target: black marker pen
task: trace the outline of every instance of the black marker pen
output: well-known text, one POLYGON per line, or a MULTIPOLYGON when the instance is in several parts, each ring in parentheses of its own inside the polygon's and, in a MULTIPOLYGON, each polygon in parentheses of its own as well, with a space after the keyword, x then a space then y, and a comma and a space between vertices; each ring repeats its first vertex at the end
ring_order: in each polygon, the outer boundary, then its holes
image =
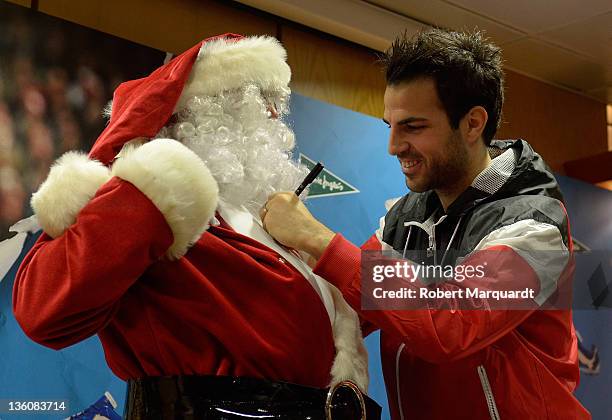
POLYGON ((308 185, 313 182, 323 169, 325 167, 319 162, 317 162, 317 163, 305 178, 301 184, 295 191, 296 196, 300 197, 299 196, 308 185))

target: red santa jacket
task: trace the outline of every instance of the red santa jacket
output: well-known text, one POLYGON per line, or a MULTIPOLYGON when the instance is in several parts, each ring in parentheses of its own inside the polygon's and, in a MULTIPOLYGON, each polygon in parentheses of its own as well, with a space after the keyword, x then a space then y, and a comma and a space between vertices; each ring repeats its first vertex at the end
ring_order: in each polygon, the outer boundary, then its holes
POLYGON ((347 322, 338 302, 335 320, 331 320, 321 298, 305 277, 274 250, 235 231, 223 222, 180 244, 181 229, 188 232, 194 216, 206 221, 211 216, 185 198, 205 195, 201 184, 190 179, 188 171, 203 169, 198 157, 174 140, 154 140, 130 153, 122 154, 111 174, 103 175, 105 169, 84 156, 70 155, 60 159, 36 198, 39 217, 44 218, 43 227, 55 237, 43 234, 21 265, 14 286, 13 307, 16 318, 27 335, 37 342, 55 349, 66 347, 95 334, 99 334, 110 369, 122 379, 154 375, 190 374, 250 376, 290 382, 317 387, 326 387, 333 378, 351 377, 355 363, 360 364, 357 380, 364 389, 367 384, 367 368, 360 335, 356 333, 335 350, 343 335, 331 326, 347 322), (61 220, 66 212, 76 214, 74 220, 61 220), (176 166, 162 170, 166 161, 174 161, 176 166), (155 159, 150 152, 156 148, 161 150, 155 159), (99 177, 91 175, 92 170, 101 173, 99 177))

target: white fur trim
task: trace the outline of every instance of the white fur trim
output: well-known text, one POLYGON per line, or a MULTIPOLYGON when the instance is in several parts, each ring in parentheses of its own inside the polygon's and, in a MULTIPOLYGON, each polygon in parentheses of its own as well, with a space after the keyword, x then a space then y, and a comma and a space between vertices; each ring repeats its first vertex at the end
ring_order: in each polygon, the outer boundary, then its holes
POLYGON ((237 40, 227 39, 220 39, 204 43, 193 66, 187 83, 177 104, 176 110, 183 109, 189 99, 197 95, 206 96, 215 95, 227 90, 239 88, 250 82, 256 84, 264 91, 277 91, 287 87, 291 78, 291 71, 286 62, 286 51, 279 41, 272 37, 266 36, 253 36, 237 40))
POLYGON ((101 113, 103 118, 107 121, 111 120, 112 112, 113 101, 111 98, 111 100, 107 102, 107 103, 102 110, 102 112, 101 113))
POLYGON ((177 141, 170 139, 156 139, 142 145, 127 144, 122 150, 112 169, 112 174, 133 184, 151 200, 164 216, 174 235, 174 242, 165 254, 171 259, 177 259, 184 255, 192 244, 197 241, 209 226, 209 222, 214 215, 218 200, 218 186, 204 162, 192 151, 177 141))
POLYGON ((110 179, 109 169, 99 162, 89 159, 85 154, 78 152, 68 152, 61 156, 51 168, 48 176, 36 193, 32 195, 31 204, 33 209, 43 230, 54 239, 59 236, 76 221, 76 217, 83 207, 92 199, 99 187, 110 179))
POLYGON ((328 285, 334 301, 336 313, 333 325, 333 332, 336 351, 336 356, 331 371, 331 378, 330 387, 344 380, 350 380, 359 386, 359 387, 365 394, 367 392, 369 379, 368 368, 368 355, 364 344, 358 316, 352 308, 347 304, 339 290, 329 283, 328 285))

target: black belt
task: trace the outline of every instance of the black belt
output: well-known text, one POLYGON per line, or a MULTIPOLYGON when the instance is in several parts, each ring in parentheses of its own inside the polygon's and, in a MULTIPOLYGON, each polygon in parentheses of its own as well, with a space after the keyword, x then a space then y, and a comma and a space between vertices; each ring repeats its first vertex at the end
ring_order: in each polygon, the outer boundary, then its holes
POLYGON ((183 376, 149 377, 128 381, 128 390, 125 419, 130 420, 168 420, 172 419, 223 420, 243 420, 251 418, 263 419, 302 420, 308 419, 315 420, 380 420, 381 407, 373 400, 360 392, 352 382, 343 382, 332 389, 322 389, 275 381, 243 377, 181 375, 183 376))

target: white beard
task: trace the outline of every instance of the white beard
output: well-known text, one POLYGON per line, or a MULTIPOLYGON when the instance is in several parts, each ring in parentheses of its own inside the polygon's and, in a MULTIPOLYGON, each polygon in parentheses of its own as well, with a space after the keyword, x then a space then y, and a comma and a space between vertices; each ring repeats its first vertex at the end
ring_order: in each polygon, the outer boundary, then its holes
POLYGON ((269 106, 276 105, 281 115, 287 112, 286 102, 289 90, 280 93, 278 104, 270 104, 264 97, 257 86, 248 85, 238 90, 225 92, 213 97, 194 97, 187 103, 187 108, 179 113, 177 123, 161 130, 157 137, 175 138, 191 149, 205 162, 219 185, 219 201, 238 206, 244 206, 256 216, 271 194, 281 191, 294 191, 308 173, 307 168, 292 159, 292 151, 295 146, 295 136, 291 129, 280 119, 271 118, 269 106))

